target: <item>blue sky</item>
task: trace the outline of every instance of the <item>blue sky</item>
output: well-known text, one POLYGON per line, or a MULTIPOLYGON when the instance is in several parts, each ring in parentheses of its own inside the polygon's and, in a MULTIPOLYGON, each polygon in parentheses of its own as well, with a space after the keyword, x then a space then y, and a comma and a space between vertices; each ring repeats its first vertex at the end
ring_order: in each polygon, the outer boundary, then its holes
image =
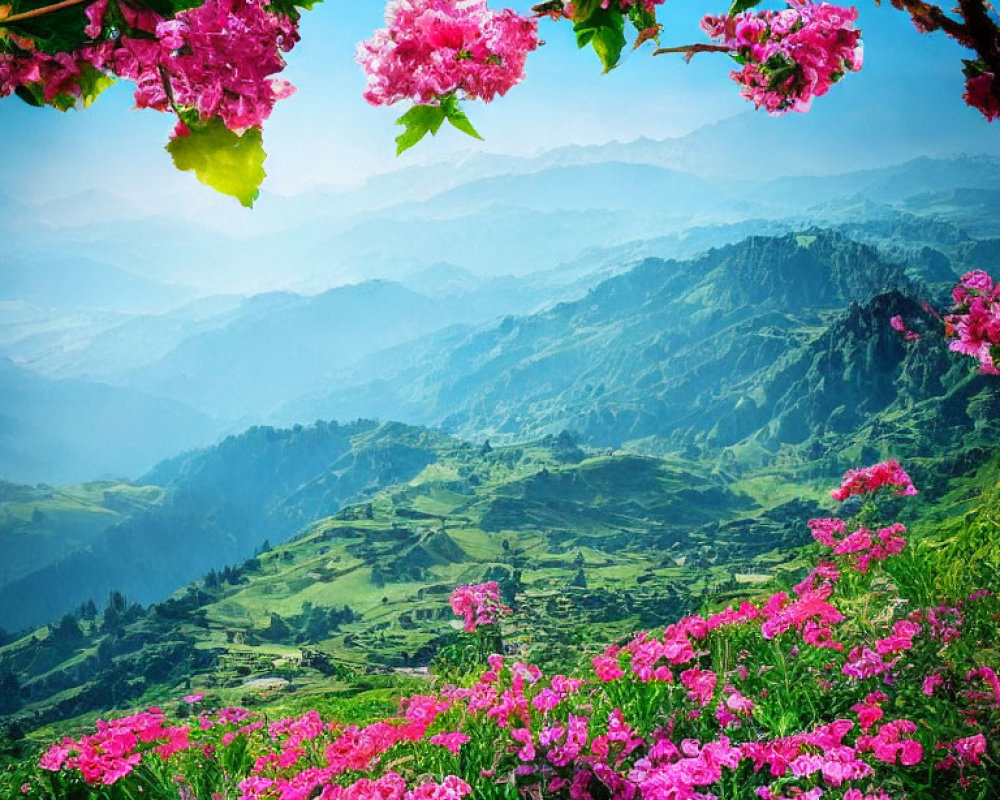
MULTIPOLYGON (((328 0, 303 17, 302 41, 291 54, 284 76, 299 88, 295 96, 279 104, 265 131, 269 193, 297 194, 317 187, 356 184, 370 174, 420 162, 455 159, 470 151, 528 154, 563 144, 678 136, 750 108, 726 77, 731 65, 724 56, 703 55, 686 65, 678 56, 653 57, 642 51, 628 54, 620 68, 603 76, 592 52, 576 50, 569 25, 543 21, 541 33, 547 44, 529 59, 527 81, 490 105, 471 104, 467 111, 487 141, 481 144, 449 130, 398 160, 394 156, 394 120, 404 108, 373 109, 360 98, 364 78, 353 60, 354 44, 382 23, 382 5, 374 0, 328 0)), ((155 205, 206 192, 190 176, 176 173, 162 147, 173 125, 170 117, 150 111, 131 111, 131 88, 124 84, 111 90, 87 111, 65 113, 29 108, 14 97, 0 101, 0 128, 5 143, 0 158, 7 192, 40 200, 97 188, 155 205)), ((850 75, 816 104, 810 114, 825 116, 833 126, 848 110, 871 108, 906 121, 895 130, 931 143, 944 125, 959 124, 981 130, 984 141, 997 133, 961 101, 960 48, 941 35, 918 35, 907 17, 886 4, 879 8, 867 2, 860 10, 865 37, 865 67, 860 75, 850 75)), ((698 17, 709 8, 689 0, 673 0, 661 8, 665 44, 682 44, 705 39, 697 28, 698 17)), ((775 126, 795 126, 794 115, 772 121, 775 126)), ((748 147, 768 147, 767 141, 748 143, 748 147)))

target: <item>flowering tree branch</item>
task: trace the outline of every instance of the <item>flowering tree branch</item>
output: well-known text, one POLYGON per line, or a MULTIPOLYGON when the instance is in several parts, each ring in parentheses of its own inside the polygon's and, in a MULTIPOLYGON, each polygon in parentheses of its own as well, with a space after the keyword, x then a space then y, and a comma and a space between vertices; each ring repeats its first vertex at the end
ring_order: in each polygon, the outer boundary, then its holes
MULTIPOLYGON (((201 6, 188 7, 194 0, 159 0, 155 6, 124 0, 65 0, 36 8, 26 7, 39 0, 12 0, 0 22, 0 97, 15 94, 33 105, 65 109, 87 106, 116 79, 135 83, 135 106, 174 114, 178 119, 172 139, 194 137, 185 143, 167 146, 179 167, 195 170, 199 179, 252 205, 264 172, 260 130, 277 101, 292 93, 293 86, 275 76, 285 68, 284 54, 297 43, 299 14, 319 0, 204 0, 201 6)), ((540 45, 538 22, 546 18, 571 26, 579 47, 593 49, 605 72, 618 67, 630 37, 633 50, 655 41, 654 56, 677 52, 689 61, 696 53, 728 53, 740 67, 729 73, 743 96, 772 115, 808 111, 813 100, 862 65, 861 31, 855 26, 858 10, 810 0, 796 0, 780 11, 754 9, 760 0, 738 0, 726 14, 704 16, 700 25, 711 41, 659 48, 660 26, 655 13, 664 0, 544 0, 528 17, 510 9, 491 9, 485 0, 389 0, 385 26, 357 47, 357 59, 368 78, 364 98, 373 105, 412 104, 397 120, 405 129, 396 140, 400 154, 446 122, 471 136, 480 137, 461 105, 469 101, 490 102, 524 80, 527 57, 540 45)), ((965 62, 966 101, 991 120, 1000 117, 1000 28, 989 0, 961 0, 951 14, 927 0, 889 0, 924 32, 940 30, 977 56, 965 62)))
POLYGON ((714 52, 729 53, 730 49, 726 46, 701 43, 688 45, 671 47, 659 48, 653 51, 653 56, 676 53, 681 53, 685 54, 685 61, 690 61, 695 54, 705 52, 714 52))

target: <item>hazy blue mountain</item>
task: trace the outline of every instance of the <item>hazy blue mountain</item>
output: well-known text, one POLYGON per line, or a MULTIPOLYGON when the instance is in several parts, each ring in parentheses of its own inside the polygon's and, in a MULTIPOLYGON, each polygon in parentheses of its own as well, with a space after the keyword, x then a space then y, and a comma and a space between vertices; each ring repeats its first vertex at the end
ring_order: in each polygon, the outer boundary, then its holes
POLYGON ((828 101, 841 105, 832 125, 830 116, 815 114, 788 115, 778 120, 751 111, 701 127, 686 136, 657 140, 642 138, 629 142, 611 142, 603 145, 562 147, 544 154, 549 163, 576 164, 613 160, 650 164, 692 173, 707 178, 767 180, 777 177, 807 174, 826 175, 886 167, 922 157, 949 158, 962 153, 1000 155, 1000 143, 983 129, 982 120, 972 113, 964 117, 934 118, 933 114, 916 114, 908 119, 885 107, 852 105, 831 96, 828 101), (913 125, 934 129, 934 135, 917 140, 911 135, 913 125), (768 141, 768 147, 756 147, 755 142, 768 141))
POLYGON ((155 281, 196 286, 200 292, 237 291, 248 294, 282 288, 311 293, 374 277, 394 279, 445 260, 482 275, 523 274, 570 260, 586 249, 680 233, 689 227, 759 218, 803 218, 803 211, 820 203, 852 197, 881 204, 902 204, 909 195, 957 189, 995 189, 1000 146, 973 120, 956 120, 934 138, 934 147, 908 142, 905 122, 846 107, 836 126, 808 114, 776 121, 759 114, 738 115, 680 138, 560 148, 525 158, 480 154, 446 164, 408 168, 372 178, 366 185, 349 190, 316 192, 260 206, 252 215, 202 215, 195 206, 171 216, 151 214, 108 199, 71 198, 38 205, 19 204, 0 221, 8 252, 67 263, 83 254, 117 269, 155 281), (789 147, 747 149, 766 130, 770 139, 778 129, 789 147), (566 211, 594 209, 584 225, 566 211), (101 208, 102 215, 80 216, 91 207, 101 208), (876 123, 885 135, 869 135, 876 123), (860 154, 854 142, 867 142, 860 154))
POLYGON ((248 558, 267 540, 276 545, 308 523, 336 512, 346 500, 357 500, 390 484, 408 481, 435 458, 436 448, 456 446, 442 435, 398 425, 360 422, 345 426, 324 423, 285 430, 256 427, 207 449, 191 452, 162 463, 139 479, 137 486, 162 486, 162 499, 154 505, 136 509, 127 518, 89 538, 86 547, 68 551, 62 560, 42 562, 36 570, 0 585, 0 626, 9 630, 49 620, 90 599, 100 602, 113 589, 122 590, 131 600, 146 603, 165 598, 178 587, 210 570, 248 558))
POLYGON ((1000 188, 993 184, 989 189, 971 188, 964 185, 959 188, 943 188, 936 191, 923 192, 909 196, 905 201, 904 207, 914 214, 957 223, 974 235, 980 237, 1000 237, 1000 188))
POLYGON ((35 250, 19 251, 16 247, 8 249, 0 262, 0 300, 19 300, 45 307, 54 307, 67 310, 161 311, 176 305, 191 297, 193 293, 189 287, 156 281, 133 274, 115 264, 115 259, 99 260, 87 254, 60 255, 47 254, 44 242, 35 250))
MULTIPOLYGON (((688 261, 645 260, 635 268, 600 284, 583 298, 534 315, 506 318, 497 324, 472 329, 454 328, 368 359, 342 389, 293 404, 283 411, 286 417, 355 416, 361 411, 446 427, 467 436, 517 436, 572 429, 592 444, 609 445, 651 437, 717 447, 735 445, 783 413, 777 398, 792 380, 784 364, 800 360, 805 371, 829 324, 888 291, 915 292, 902 264, 886 261, 874 248, 816 229, 806 234, 751 238, 688 261), (729 419, 731 430, 714 428, 729 419)), ((882 334, 870 323, 867 333, 870 346, 897 365, 904 353, 888 327, 888 312, 882 334)))
POLYGON ((116 311, 87 311, 69 312, 64 309, 37 306, 24 300, 0 301, 0 353, 20 365, 32 367, 52 359, 59 363, 71 363, 95 336, 132 318, 129 314, 116 311))
POLYGON ((425 202, 427 209, 440 214, 465 215, 495 206, 510 206, 539 212, 601 210, 639 212, 650 218, 688 217, 714 210, 721 197, 725 197, 733 207, 739 204, 724 188, 693 175, 650 165, 609 161, 602 163, 549 167, 533 173, 505 175, 479 179, 439 193, 425 202))
POLYGON ((405 341, 445 325, 462 310, 430 299, 395 283, 373 280, 308 297, 285 292, 256 296, 242 303, 238 314, 226 325, 190 336, 161 358, 135 371, 128 379, 133 386, 158 395, 177 399, 228 419, 248 418, 250 422, 290 398, 331 381, 337 371, 380 349, 405 341))
POLYGON ((135 316, 122 323, 101 331, 80 342, 71 354, 61 353, 48 353, 30 363, 32 369, 51 375, 69 375, 114 382, 130 371, 164 356, 184 340, 205 331, 220 328, 239 314, 241 300, 240 296, 224 295, 200 299, 162 314, 135 316))
POLYGON ((0 351, 17 363, 49 377, 79 377, 112 383, 131 370, 160 358, 184 339, 203 331, 222 326, 234 316, 241 299, 237 296, 214 296, 190 302, 170 311, 158 314, 79 314, 68 317, 56 315, 50 309, 36 309, 33 317, 26 314, 1 328, 0 351))
POLYGON ((76 379, 52 380, 17 366, 7 359, 0 357, 0 396, 4 397, 0 411, 0 478, 20 483, 47 482, 72 482, 103 477, 136 476, 161 459, 180 450, 212 441, 219 426, 206 416, 185 405, 132 390, 76 379))
MULTIPOLYGON (((933 191, 970 190, 988 192, 1000 187, 1000 161, 994 157, 918 158, 898 165, 825 176, 775 178, 768 181, 741 179, 738 170, 725 179, 709 179, 659 166, 614 160, 552 166, 540 155, 537 170, 476 178, 413 203, 381 209, 334 235, 309 254, 309 261, 323 265, 298 286, 309 292, 359 274, 360 264, 371 274, 393 277, 443 261, 457 263, 477 274, 524 274, 555 266, 588 249, 620 246, 630 241, 672 237, 679 241, 691 228, 742 223, 749 233, 760 220, 788 220, 793 224, 834 224, 863 205, 869 217, 894 216, 911 196, 933 191), (492 244, 488 249, 478 246, 484 240, 492 244)), ((684 256, 692 252, 661 251, 659 255, 684 256)))

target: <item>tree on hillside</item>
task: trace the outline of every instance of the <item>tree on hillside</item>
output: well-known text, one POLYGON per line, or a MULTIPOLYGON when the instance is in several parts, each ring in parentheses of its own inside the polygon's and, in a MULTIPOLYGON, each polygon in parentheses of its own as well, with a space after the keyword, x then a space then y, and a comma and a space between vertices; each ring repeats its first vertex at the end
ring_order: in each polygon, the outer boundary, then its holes
POLYGON ((18 710, 22 706, 21 689, 19 680, 8 662, 0 663, 0 715, 10 714, 18 710))

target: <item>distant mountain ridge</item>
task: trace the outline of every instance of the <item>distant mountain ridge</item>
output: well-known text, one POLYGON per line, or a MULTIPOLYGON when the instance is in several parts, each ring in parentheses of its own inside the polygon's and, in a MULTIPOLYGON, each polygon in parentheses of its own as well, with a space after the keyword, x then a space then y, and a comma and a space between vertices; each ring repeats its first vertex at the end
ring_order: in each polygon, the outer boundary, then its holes
POLYGON ((0 477, 17 482, 72 482, 104 477, 125 477, 137 474, 168 455, 203 442, 217 431, 217 424, 206 415, 185 404, 129 389, 76 379, 52 380, 17 366, 0 356, 0 394, 4 398, 0 410, 0 477))
POLYGON ((399 349, 399 372, 367 386, 362 382, 305 409, 300 405, 289 414, 349 416, 368 403, 385 416, 443 425, 464 435, 521 434, 570 427, 595 444, 613 444, 657 432, 665 422, 637 422, 644 407, 662 407, 666 396, 675 396, 679 413, 693 401, 690 382, 704 382, 706 369, 722 369, 727 383, 734 383, 757 367, 718 363, 717 354, 761 334, 761 328, 789 331, 804 324, 816 325, 820 311, 832 311, 893 288, 912 288, 900 265, 885 262, 874 249, 826 231, 809 234, 751 238, 686 262, 647 259, 628 272, 603 282, 583 298, 531 316, 507 318, 464 335, 456 330, 449 341, 408 358, 406 345, 399 349), (600 409, 614 407, 615 424, 600 409))
MULTIPOLYGON (((41 264, 37 276, 18 266, 7 285, 0 331, 0 353, 24 369, 121 387, 194 409, 202 419, 177 441, 180 447, 202 445, 261 421, 306 422, 346 414, 453 425, 465 435, 476 435, 483 413, 466 414, 463 403, 477 403, 466 377, 450 389, 448 355, 460 341, 494 320, 530 316, 561 302, 576 301, 599 283, 629 270, 644 258, 680 261, 759 233, 801 232, 818 223, 873 247, 884 260, 900 263, 910 281, 928 284, 927 297, 940 300, 956 273, 991 262, 1000 234, 993 212, 1000 186, 1000 158, 988 154, 942 159, 923 156, 903 163, 825 176, 726 178, 683 172, 674 164, 642 162, 625 146, 565 158, 503 159, 492 170, 473 164, 453 181, 413 188, 415 198, 374 206, 321 197, 300 216, 258 233, 234 237, 198 224, 181 233, 162 219, 144 218, 134 239, 146 247, 95 248, 102 237, 129 237, 107 219, 79 228, 58 226, 56 213, 40 239, 14 217, 0 221, 10 231, 9 252, 41 264), (135 312, 187 300, 182 282, 220 270, 283 288, 245 297, 203 298, 157 314, 135 312), (121 277, 116 294, 100 279, 73 301, 110 309, 45 308, 36 289, 52 263, 65 273, 76 257, 84 269, 50 297, 53 303, 104 272, 121 277), (393 387, 393 359, 406 352, 441 379, 437 389, 421 374, 402 387, 393 387), (344 402, 323 405, 322 396, 344 392, 344 402), (150 268, 161 252, 171 252, 170 264, 150 268), (385 279, 347 283, 372 273, 385 279), (430 342, 444 352, 426 352, 430 342)), ((110 437, 128 439, 134 458, 78 458, 62 442, 72 431, 54 437, 37 425, 33 449, 20 447, 12 419, 5 422, 12 454, 7 463, 33 466, 0 474, 16 481, 81 479, 138 472, 168 453, 152 445, 141 454, 139 438, 121 434, 144 426, 134 402, 110 437)), ((642 439, 664 420, 629 407, 609 417, 598 398, 564 397, 580 415, 596 413, 591 428, 614 416, 614 441, 631 431, 642 439)), ((508 405, 515 416, 524 410, 500 391, 500 404, 484 429, 508 435, 533 426, 502 418, 508 405)), ((53 419, 71 419, 78 401, 64 385, 62 407, 48 406, 53 419)), ((556 406, 529 414, 556 433, 563 425, 556 406)), ((645 143, 635 151, 650 160, 657 148, 645 143)), ((401 174, 372 184, 389 187, 401 174)))
POLYGON ((329 423, 283 430, 258 426, 211 447, 166 460, 138 481, 139 486, 162 486, 163 500, 151 507, 141 508, 64 557, 0 586, 0 626, 9 630, 46 621, 87 600, 105 598, 111 590, 121 590, 134 601, 148 603, 165 598, 176 588, 209 570, 245 559, 266 540, 279 544, 311 521, 334 513, 347 501, 357 501, 385 486, 409 480, 435 458, 436 449, 456 446, 444 435, 400 425, 359 421, 345 426, 329 423))

